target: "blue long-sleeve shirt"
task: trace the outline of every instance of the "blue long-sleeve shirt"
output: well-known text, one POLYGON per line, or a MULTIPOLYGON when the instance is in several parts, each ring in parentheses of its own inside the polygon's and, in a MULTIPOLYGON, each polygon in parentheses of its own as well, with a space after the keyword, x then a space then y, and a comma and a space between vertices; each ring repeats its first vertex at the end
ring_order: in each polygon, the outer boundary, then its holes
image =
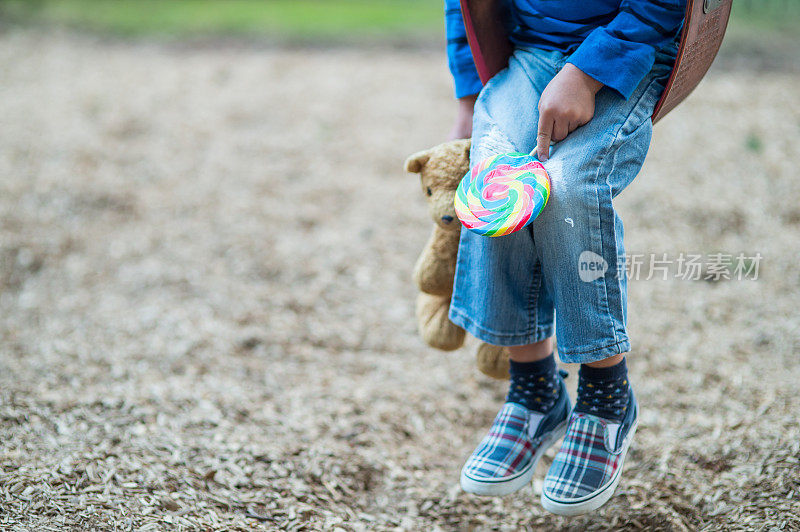
MULTIPOLYGON (((657 52, 675 43, 683 23, 686 0, 508 0, 510 37, 515 46, 532 47, 560 51, 569 55, 568 61, 584 72, 627 98, 653 66, 657 52)), ((467 41, 459 0, 445 0, 445 17, 448 63, 455 82, 456 98, 480 92, 481 84, 467 41)))

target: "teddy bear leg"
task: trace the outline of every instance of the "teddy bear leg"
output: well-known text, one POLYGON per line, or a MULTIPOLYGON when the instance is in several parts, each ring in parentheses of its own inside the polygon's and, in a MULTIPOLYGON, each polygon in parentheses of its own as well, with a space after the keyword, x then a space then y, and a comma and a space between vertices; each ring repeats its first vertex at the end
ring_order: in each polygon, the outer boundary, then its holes
POLYGON ((508 348, 501 346, 496 346, 481 342, 476 354, 477 367, 483 374, 496 379, 505 380, 509 378, 509 357, 508 348))
POLYGON ((444 230, 436 224, 426 245, 415 264, 413 276, 416 286, 423 292, 430 294, 444 296, 452 293, 460 231, 444 230))
POLYGON ((448 317, 450 302, 450 295, 440 296, 421 293, 417 297, 416 312, 419 330, 424 341, 432 347, 446 351, 451 351, 459 348, 463 345, 466 334, 464 330, 451 322, 448 317))

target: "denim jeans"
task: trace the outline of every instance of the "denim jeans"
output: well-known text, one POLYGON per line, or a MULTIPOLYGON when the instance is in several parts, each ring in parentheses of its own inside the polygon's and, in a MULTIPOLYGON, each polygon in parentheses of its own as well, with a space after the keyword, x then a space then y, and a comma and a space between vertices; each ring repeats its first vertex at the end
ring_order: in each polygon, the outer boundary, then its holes
MULTIPOLYGON (((552 147, 549 160, 543 163, 551 179, 551 197, 538 218, 524 229, 502 237, 484 237, 462 228, 449 319, 486 343, 505 346, 526 345, 557 335, 559 356, 564 363, 582 363, 600 360, 632 349, 626 327, 626 289, 622 220, 614 210, 613 199, 634 179, 643 164, 651 138, 651 116, 670 71, 672 59, 664 53, 628 100, 606 87, 597 92, 594 118, 552 147)), ((490 80, 480 93, 474 110, 471 165, 499 152, 532 152, 536 147, 539 95, 567 61, 567 56, 557 51, 517 48, 507 68, 490 80)))

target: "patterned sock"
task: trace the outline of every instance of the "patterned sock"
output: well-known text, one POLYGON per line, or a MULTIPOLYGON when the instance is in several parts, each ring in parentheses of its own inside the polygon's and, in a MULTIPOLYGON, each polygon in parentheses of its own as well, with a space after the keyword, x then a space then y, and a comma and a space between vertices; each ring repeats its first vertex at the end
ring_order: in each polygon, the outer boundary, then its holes
POLYGON ((579 371, 578 391, 575 411, 590 414, 616 422, 621 422, 626 414, 629 396, 629 388, 626 363, 624 358, 619 363, 613 366, 604 368, 595 368, 582 364, 579 371))
POLYGON ((552 353, 548 358, 532 362, 516 362, 510 359, 510 388, 505 402, 514 402, 534 411, 545 413, 549 411, 558 399, 560 394, 560 383, 554 357, 552 353))

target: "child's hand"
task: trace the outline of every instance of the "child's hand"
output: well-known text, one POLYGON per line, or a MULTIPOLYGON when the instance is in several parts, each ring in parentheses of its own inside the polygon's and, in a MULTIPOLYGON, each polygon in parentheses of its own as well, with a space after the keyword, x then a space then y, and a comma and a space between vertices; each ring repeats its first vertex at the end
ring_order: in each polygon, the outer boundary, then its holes
POLYGON ((470 138, 472 133, 472 124, 474 105, 478 94, 464 97, 458 99, 458 110, 455 122, 446 140, 470 138))
POLYGON ((594 114, 596 93, 602 88, 603 84, 583 72, 571 63, 567 63, 563 68, 548 84, 540 97, 538 105, 539 113, 537 144, 537 156, 544 163, 549 157, 550 140, 557 142, 564 139, 571 132, 590 121, 594 114))

